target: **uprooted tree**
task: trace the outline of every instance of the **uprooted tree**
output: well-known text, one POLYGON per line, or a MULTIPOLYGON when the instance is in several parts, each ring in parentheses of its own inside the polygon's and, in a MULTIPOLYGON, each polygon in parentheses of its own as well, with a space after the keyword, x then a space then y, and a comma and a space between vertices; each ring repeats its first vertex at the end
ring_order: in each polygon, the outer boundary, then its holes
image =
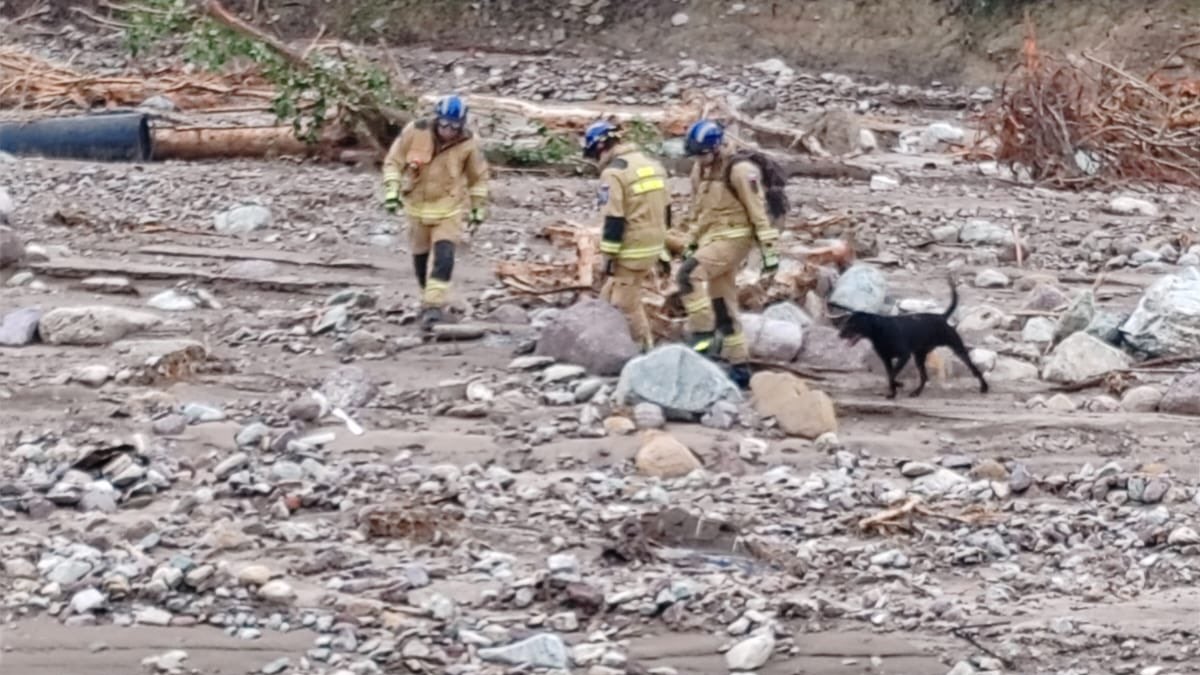
POLYGON ((410 118, 414 99, 401 90, 389 72, 361 55, 347 53, 342 45, 333 53, 312 47, 302 52, 241 19, 216 0, 140 0, 121 8, 128 26, 125 40, 135 56, 168 42, 182 41, 185 59, 207 70, 219 70, 241 60, 250 63, 261 77, 275 88, 271 109, 280 121, 290 122, 297 137, 310 143, 317 143, 334 128, 382 151, 410 118))

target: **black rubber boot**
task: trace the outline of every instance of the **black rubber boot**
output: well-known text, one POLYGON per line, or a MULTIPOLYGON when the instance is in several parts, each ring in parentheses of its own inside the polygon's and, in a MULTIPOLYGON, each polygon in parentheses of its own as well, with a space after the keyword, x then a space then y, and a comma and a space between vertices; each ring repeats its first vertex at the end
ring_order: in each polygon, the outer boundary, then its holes
POLYGON ((752 374, 748 365, 744 364, 738 364, 731 367, 729 373, 730 378, 740 389, 745 390, 749 388, 750 380, 752 374))
POLYGON ((428 271, 429 253, 417 254, 412 255, 415 274, 420 288, 424 289, 426 285, 427 275, 428 271))
POLYGON ((428 307, 423 310, 420 319, 420 325, 422 330, 427 331, 431 331, 435 325, 441 323, 444 319, 443 313, 441 309, 437 307, 428 307))

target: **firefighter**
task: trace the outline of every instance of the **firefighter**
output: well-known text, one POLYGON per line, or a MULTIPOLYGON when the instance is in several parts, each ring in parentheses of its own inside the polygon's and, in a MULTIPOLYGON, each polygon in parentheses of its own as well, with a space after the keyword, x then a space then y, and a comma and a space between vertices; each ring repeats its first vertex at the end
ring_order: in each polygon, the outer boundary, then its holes
POLYGON ((621 142, 621 129, 612 122, 600 119, 586 128, 583 144, 583 157, 597 162, 601 170, 597 201, 604 218, 600 248, 604 261, 605 283, 600 297, 622 311, 628 322, 633 338, 646 350, 653 345, 653 336, 642 299, 642 286, 654 277, 656 267, 670 266, 663 246, 670 219, 670 194, 667 187, 667 173, 660 163, 650 158, 635 146, 621 142))
POLYGON ((414 120, 405 127, 390 149, 384 162, 385 207, 390 214, 402 209, 406 215, 415 274, 422 293, 421 326, 426 329, 443 320, 455 259, 455 247, 462 237, 463 221, 467 222, 467 235, 473 234, 485 218, 489 171, 488 166, 477 140, 467 127, 468 109, 464 100, 455 94, 440 99, 436 104, 433 117, 414 120))
POLYGON ((750 380, 748 345, 738 317, 736 275, 752 250, 757 247, 760 251, 764 273, 771 274, 778 270, 779 260, 776 248, 779 235, 775 225, 787 212, 783 173, 769 159, 759 153, 734 151, 725 141, 723 128, 716 122, 701 119, 689 128, 685 142, 685 154, 695 158, 691 176, 692 202, 685 228, 691 239, 676 278, 681 302, 687 315, 691 346, 700 352, 729 362, 731 379, 744 389, 750 380))

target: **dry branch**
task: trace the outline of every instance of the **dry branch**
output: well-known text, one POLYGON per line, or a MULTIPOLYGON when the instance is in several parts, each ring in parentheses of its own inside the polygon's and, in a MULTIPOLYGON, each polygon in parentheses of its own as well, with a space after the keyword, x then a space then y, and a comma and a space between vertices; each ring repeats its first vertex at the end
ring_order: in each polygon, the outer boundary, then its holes
POLYGON ((1122 68, 1085 53, 1085 66, 1068 63, 1039 52, 1032 24, 1025 40, 1023 61, 1006 80, 997 105, 983 117, 996 142, 995 159, 1028 170, 1032 179, 1059 187, 1083 188, 1113 186, 1134 182, 1169 183, 1200 188, 1200 81, 1164 78, 1159 67, 1142 79, 1122 68))

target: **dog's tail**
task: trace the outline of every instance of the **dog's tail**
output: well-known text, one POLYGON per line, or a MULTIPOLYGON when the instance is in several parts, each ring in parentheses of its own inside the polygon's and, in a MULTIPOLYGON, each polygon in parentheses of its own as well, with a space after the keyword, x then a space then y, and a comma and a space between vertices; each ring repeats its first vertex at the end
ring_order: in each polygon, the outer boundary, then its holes
POLYGON ((948 320, 957 309, 958 299, 954 277, 951 275, 947 277, 950 286, 951 296, 951 301, 949 306, 943 314, 943 317, 948 320))

